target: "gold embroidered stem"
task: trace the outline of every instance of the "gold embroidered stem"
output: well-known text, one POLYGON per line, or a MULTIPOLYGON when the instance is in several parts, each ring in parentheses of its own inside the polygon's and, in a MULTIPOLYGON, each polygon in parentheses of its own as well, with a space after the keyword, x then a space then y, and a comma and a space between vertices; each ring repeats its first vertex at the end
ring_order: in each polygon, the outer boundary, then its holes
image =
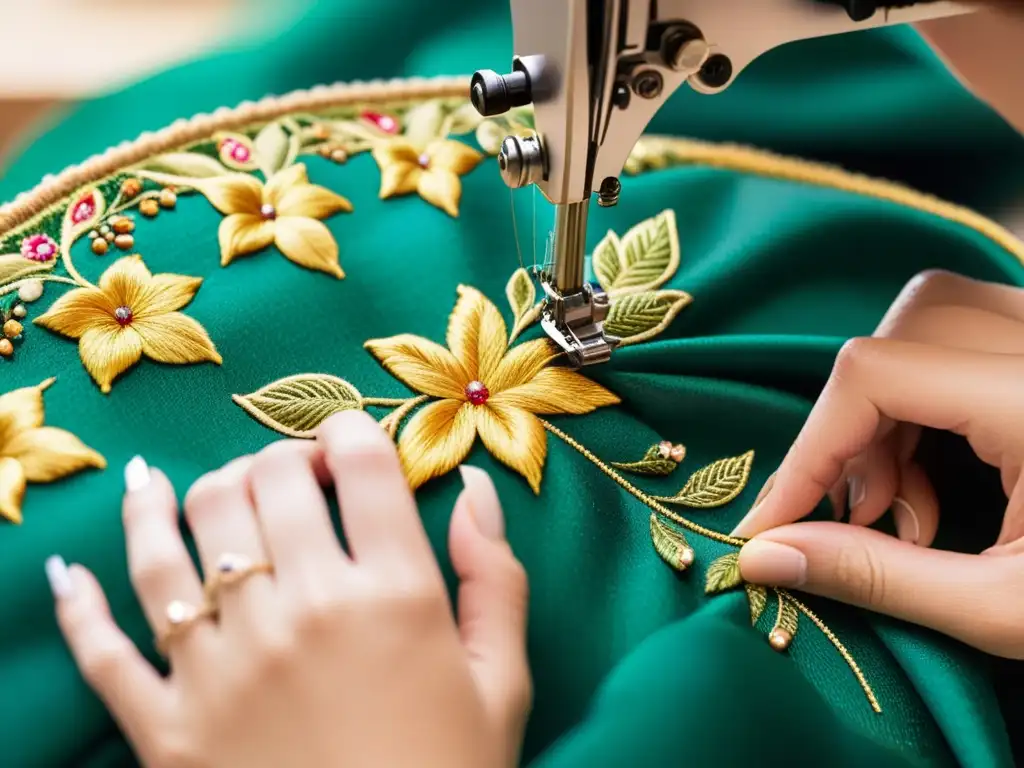
POLYGON ((421 400, 426 398, 384 398, 362 397, 362 403, 364 406, 385 407, 399 407, 407 404, 412 400, 421 400))
MULTIPOLYGON (((624 489, 651 509, 690 531, 722 543, 741 547, 747 540, 725 535, 694 523, 666 508, 622 477, 584 446, 558 428, 542 419, 545 429, 556 436, 575 449, 624 489)), ((778 590, 780 596, 791 601, 825 636, 840 654, 855 676, 875 713, 881 713, 882 709, 871 687, 862 671, 850 653, 839 639, 809 607, 784 590, 778 590)))
POLYGON ((61 283, 75 286, 80 285, 75 280, 61 276, 41 274, 38 274, 16 281, 8 285, 0 287, 0 297, 9 293, 18 291, 20 287, 27 283, 35 281, 61 283))
MULTIPOLYGON (((142 202, 148 199, 158 199, 160 195, 160 191, 153 190, 142 193, 135 197, 121 203, 122 194, 120 193, 106 214, 106 218, 137 206, 142 202)), ((190 191, 188 187, 177 187, 176 190, 179 194, 190 191)))
MULTIPOLYGON (((390 414, 380 421, 380 425, 394 438, 402 421, 414 408, 430 399, 428 395, 422 395, 400 402, 397 408, 390 414)), ((364 399, 364 403, 368 402, 364 399)))
POLYGON ((539 302, 521 316, 516 323, 510 335, 508 343, 510 345, 517 339, 519 335, 538 319, 542 311, 543 303, 539 302))
POLYGON ((782 597, 791 601, 795 607, 803 613, 827 638, 840 654, 855 676, 866 696, 874 712, 881 714, 882 708, 864 674, 855 660, 842 642, 810 608, 787 591, 782 589, 776 590, 782 597))
POLYGON ((729 536, 697 524, 679 515, 661 504, 625 479, 590 451, 584 446, 549 422, 542 419, 541 421, 546 430, 558 437, 575 449, 624 489, 654 511, 690 531, 722 543, 741 547, 747 540, 729 536))
POLYGON ((72 245, 74 241, 66 242, 63 236, 60 245, 61 257, 65 268, 72 279, 71 283, 84 288, 94 288, 96 287, 82 276, 74 265, 70 253, 72 245))

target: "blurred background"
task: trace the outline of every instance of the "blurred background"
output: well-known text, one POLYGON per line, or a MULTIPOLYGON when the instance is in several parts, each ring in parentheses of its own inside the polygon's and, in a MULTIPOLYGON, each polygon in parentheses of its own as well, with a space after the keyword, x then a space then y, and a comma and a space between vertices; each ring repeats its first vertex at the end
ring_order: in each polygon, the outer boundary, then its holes
POLYGON ((68 105, 109 92, 239 39, 258 33, 287 15, 296 14, 304 4, 299 0, 275 3, 259 0, 0 0, 0 167, 29 132, 68 105))

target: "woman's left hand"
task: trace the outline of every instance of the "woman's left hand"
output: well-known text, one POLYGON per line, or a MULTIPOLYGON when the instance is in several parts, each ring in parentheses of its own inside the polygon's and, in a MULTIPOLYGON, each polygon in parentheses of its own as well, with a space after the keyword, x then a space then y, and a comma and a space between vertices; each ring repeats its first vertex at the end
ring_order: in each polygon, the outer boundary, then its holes
POLYGON ((449 550, 461 583, 455 623, 442 576, 390 438, 368 414, 349 411, 325 421, 316 442, 282 441, 199 479, 185 499, 185 513, 197 543, 204 573, 221 581, 212 593, 216 615, 189 618, 189 608, 204 605, 204 588, 179 532, 175 494, 165 476, 136 459, 127 467, 124 513, 130 575, 151 627, 165 642, 172 673, 163 679, 114 622, 101 587, 87 569, 52 558, 47 567, 56 596, 59 623, 80 669, 116 718, 144 764, 157 767, 412 766, 503 768, 515 765, 532 693, 525 649, 526 579, 505 538, 501 507, 491 481, 483 470, 463 467, 464 487, 451 520, 449 550), (333 529, 321 484, 335 486, 347 543, 343 550, 333 529))

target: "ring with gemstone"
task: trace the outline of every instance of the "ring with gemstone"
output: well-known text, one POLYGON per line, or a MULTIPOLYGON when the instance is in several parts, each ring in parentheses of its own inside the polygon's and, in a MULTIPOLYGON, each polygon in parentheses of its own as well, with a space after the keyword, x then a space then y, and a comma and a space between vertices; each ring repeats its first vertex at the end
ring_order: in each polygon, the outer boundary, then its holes
POLYGON ((216 608, 207 603, 199 607, 183 601, 175 600, 168 604, 165 610, 165 616, 167 623, 167 629, 157 640, 157 649, 166 657, 170 641, 186 632, 199 621, 214 618, 217 614, 216 608))
POLYGON ((273 575, 274 571, 273 565, 268 562, 255 562, 247 556, 235 553, 224 553, 218 558, 216 572, 207 579, 204 588, 208 602, 215 602, 223 587, 235 585, 257 574, 273 575))

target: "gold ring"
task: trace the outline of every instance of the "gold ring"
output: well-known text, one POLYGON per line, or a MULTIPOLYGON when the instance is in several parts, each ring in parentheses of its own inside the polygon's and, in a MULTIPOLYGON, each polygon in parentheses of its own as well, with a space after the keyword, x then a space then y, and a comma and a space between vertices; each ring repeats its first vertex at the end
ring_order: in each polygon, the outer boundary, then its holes
POLYGON ((204 588, 208 602, 215 602, 222 588, 239 584, 255 574, 265 574, 270 575, 274 573, 274 566, 268 562, 254 562, 251 558, 235 553, 223 553, 218 560, 216 572, 206 582, 204 588))
POLYGON ((157 639, 157 648, 162 655, 166 656, 169 642, 175 638, 185 633, 194 625, 200 621, 215 617, 217 613, 216 609, 208 604, 198 607, 183 601, 175 600, 168 604, 165 611, 165 615, 168 627, 164 634, 157 639))

